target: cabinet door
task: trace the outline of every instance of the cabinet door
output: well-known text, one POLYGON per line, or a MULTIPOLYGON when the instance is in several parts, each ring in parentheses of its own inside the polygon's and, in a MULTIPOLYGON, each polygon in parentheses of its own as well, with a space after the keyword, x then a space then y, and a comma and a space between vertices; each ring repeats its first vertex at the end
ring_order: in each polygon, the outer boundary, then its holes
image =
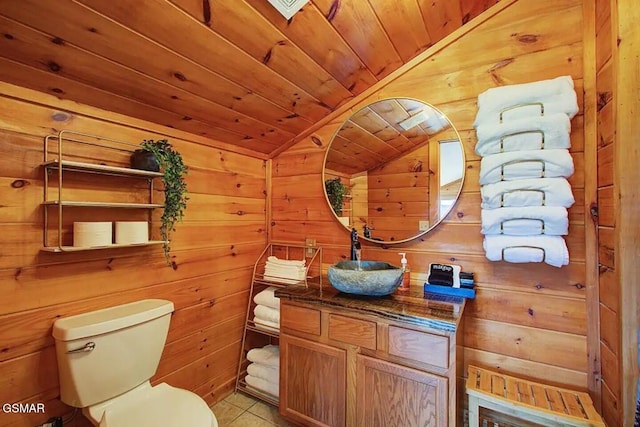
POLYGON ((346 362, 346 351, 281 333, 280 342, 280 411, 283 416, 304 425, 317 426, 345 426, 346 362))
POLYGON ((374 427, 401 426, 405 427, 420 426, 448 426, 448 379, 389 362, 375 359, 357 354, 357 403, 356 407, 358 426, 367 427, 374 427))

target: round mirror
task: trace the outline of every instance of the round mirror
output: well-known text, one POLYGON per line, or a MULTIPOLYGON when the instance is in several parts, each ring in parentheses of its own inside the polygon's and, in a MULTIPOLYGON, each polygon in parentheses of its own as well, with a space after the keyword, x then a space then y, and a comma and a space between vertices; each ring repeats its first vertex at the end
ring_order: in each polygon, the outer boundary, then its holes
POLYGON ((464 151, 457 130, 444 114, 429 104, 411 98, 395 98, 377 101, 359 110, 344 122, 334 136, 326 152, 323 173, 326 198, 336 218, 349 230, 356 228, 359 236, 373 242, 384 243, 401 243, 419 237, 435 227, 451 210, 461 191, 465 169, 464 151))

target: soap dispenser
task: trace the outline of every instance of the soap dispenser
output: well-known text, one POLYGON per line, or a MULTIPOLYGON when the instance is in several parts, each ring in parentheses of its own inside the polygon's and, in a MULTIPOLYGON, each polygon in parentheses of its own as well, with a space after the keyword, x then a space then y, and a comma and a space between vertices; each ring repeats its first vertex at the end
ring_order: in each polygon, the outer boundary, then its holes
POLYGON ((402 291, 406 291, 410 289, 410 269, 408 265, 408 262, 405 256, 407 254, 405 253, 397 253, 402 256, 401 262, 403 275, 402 276, 402 282, 398 289, 402 291))

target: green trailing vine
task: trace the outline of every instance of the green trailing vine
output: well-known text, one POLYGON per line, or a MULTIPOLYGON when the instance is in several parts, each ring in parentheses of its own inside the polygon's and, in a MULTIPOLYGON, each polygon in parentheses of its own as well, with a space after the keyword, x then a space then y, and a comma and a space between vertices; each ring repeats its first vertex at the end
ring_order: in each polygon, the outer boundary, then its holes
POLYGON ((329 201, 329 202, 337 216, 342 216, 343 202, 344 197, 348 194, 348 187, 341 182, 340 178, 334 178, 325 181, 325 188, 329 201))
POLYGON ((161 140, 143 140, 141 146, 143 149, 153 153, 160 166, 163 173, 162 179, 164 184, 165 205, 161 220, 160 228, 164 252, 168 265, 172 265, 170 258, 170 233, 175 231, 175 224, 182 221, 187 206, 188 196, 187 187, 184 175, 188 174, 188 168, 184 163, 181 154, 173 149, 172 145, 165 139, 161 140))

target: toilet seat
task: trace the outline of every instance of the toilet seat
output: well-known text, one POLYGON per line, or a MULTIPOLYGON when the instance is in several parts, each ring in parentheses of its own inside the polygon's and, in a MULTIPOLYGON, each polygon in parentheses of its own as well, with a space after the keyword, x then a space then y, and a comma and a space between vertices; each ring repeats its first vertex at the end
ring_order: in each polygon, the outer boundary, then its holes
MULTIPOLYGON (((165 383, 162 383, 152 387, 147 383, 147 387, 139 387, 125 394, 113 399, 103 407, 102 415, 98 425, 102 427, 144 427, 179 426, 202 427, 218 427, 217 421, 213 413, 202 398, 187 390, 175 388, 165 383)), ((89 408, 89 414, 84 414, 91 418, 92 413, 99 415, 94 411, 98 408, 89 408)))

